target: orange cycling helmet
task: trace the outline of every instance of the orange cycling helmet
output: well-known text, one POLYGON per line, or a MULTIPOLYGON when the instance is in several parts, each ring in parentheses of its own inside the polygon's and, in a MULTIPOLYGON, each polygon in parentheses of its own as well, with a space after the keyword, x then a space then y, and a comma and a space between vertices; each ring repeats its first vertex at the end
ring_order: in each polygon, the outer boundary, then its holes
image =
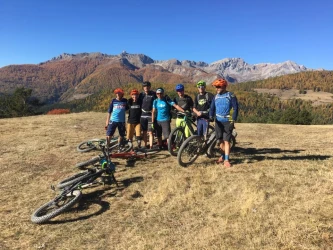
POLYGON ((215 87, 221 87, 225 86, 225 88, 228 84, 226 80, 224 79, 217 79, 211 84, 215 87))
POLYGON ((140 92, 136 89, 132 89, 134 90, 131 90, 130 95, 138 95, 139 93, 140 92))
POLYGON ((119 88, 117 88, 114 90, 114 94, 124 94, 124 93, 123 89, 119 88))

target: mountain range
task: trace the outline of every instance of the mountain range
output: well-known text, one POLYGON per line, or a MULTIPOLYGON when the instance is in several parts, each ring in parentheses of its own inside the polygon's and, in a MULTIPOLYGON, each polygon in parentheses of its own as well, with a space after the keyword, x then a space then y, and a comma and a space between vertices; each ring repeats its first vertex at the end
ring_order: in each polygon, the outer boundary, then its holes
POLYGON ((45 62, 38 64, 10 65, 0 68, 0 93, 9 93, 18 87, 24 87, 33 89, 33 95, 49 103, 83 98, 91 94, 96 93, 105 88, 113 88, 130 83, 139 83, 147 80, 152 82, 161 83, 193 83, 203 79, 209 84, 217 78, 222 77, 232 83, 266 79, 272 77, 312 70, 291 61, 274 64, 270 63, 249 64, 240 58, 226 58, 209 64, 205 62, 200 62, 186 60, 180 61, 176 59, 164 60, 154 60, 148 56, 143 54, 131 54, 124 51, 118 55, 110 55, 99 53, 86 53, 72 54, 64 53, 45 62))

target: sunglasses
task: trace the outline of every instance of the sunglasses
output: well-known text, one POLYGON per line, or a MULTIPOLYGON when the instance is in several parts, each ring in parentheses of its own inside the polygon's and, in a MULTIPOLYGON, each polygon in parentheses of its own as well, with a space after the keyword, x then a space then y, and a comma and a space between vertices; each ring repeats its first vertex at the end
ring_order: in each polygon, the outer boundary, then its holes
POLYGON ((198 88, 205 88, 205 86, 198 86, 198 88))
POLYGON ((164 93, 156 93, 156 95, 162 94, 164 93))

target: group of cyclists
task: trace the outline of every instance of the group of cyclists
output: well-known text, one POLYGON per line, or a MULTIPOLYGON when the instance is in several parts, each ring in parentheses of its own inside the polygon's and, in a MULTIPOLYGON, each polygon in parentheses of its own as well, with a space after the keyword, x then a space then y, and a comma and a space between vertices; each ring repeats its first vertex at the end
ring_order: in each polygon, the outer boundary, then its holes
MULTIPOLYGON (((238 115, 238 102, 236 97, 233 93, 226 90, 228 84, 225 79, 217 79, 212 84, 216 89, 216 96, 206 91, 206 82, 202 80, 197 82, 198 94, 192 99, 189 95, 185 94, 185 88, 183 84, 176 85, 175 90, 179 95, 172 100, 165 92, 163 88, 159 87, 155 91, 151 90, 151 84, 148 80, 142 83, 142 90, 141 94, 136 88, 131 90, 129 99, 124 98, 124 90, 120 88, 113 90, 117 98, 112 99, 109 107, 105 126, 108 144, 118 127, 119 138, 118 141, 120 146, 127 130, 127 139, 132 141, 135 134, 138 147, 152 147, 154 138, 154 130, 158 139, 158 147, 163 148, 162 141, 162 135, 167 141, 171 130, 171 109, 178 110, 176 122, 177 127, 182 125, 184 113, 195 115, 197 122, 197 133, 201 136, 206 136, 209 123, 215 121, 216 137, 220 140, 221 156, 216 163, 222 164, 226 167, 232 167, 229 160, 230 148, 230 141, 233 128, 238 115), (127 129, 125 125, 127 109, 128 110, 127 129)), ((190 134, 189 129, 185 127, 185 135, 187 138, 190 134)))

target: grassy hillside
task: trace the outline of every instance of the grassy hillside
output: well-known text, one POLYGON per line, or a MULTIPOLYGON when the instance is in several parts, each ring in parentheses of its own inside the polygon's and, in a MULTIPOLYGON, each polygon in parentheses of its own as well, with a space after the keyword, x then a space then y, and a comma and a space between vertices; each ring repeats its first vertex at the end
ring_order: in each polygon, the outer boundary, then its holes
POLYGON ((163 152, 152 158, 137 162, 133 167, 126 167, 124 160, 119 160, 116 174, 120 187, 108 186, 85 190, 80 205, 45 225, 35 225, 30 222, 30 216, 35 209, 55 196, 49 186, 79 171, 73 167, 77 163, 95 156, 97 152, 82 154, 76 152, 76 145, 86 139, 104 137, 105 113, 86 112, 77 114, 0 119, 0 130, 1 194, 0 213, 2 217, 0 221, 1 233, 0 249, 192 249, 333 249, 333 169, 333 126, 306 126, 236 123, 238 145, 232 157, 233 168, 225 169, 214 164, 214 160, 201 156, 195 164, 187 168, 179 167, 175 159, 163 152))

